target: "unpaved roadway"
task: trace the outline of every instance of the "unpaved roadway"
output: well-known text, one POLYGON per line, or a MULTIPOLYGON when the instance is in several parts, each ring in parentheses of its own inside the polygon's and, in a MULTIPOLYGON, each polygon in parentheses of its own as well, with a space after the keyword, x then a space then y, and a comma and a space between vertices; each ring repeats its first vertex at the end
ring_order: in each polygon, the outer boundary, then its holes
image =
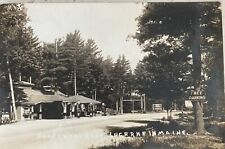
MULTIPOLYGON (((107 135, 107 127, 112 126, 124 127, 139 126, 144 124, 129 122, 125 122, 131 120, 158 120, 166 116, 166 112, 163 113, 158 113, 136 114, 128 114, 113 116, 103 116, 91 117, 77 118, 58 120, 43 120, 23 121, 12 124, 4 125, 0 126, 0 149, 87 149, 91 147, 102 146, 106 145, 115 144, 121 141, 130 138, 122 137, 115 137, 107 135)), ((179 112, 173 112, 174 114, 179 112)))

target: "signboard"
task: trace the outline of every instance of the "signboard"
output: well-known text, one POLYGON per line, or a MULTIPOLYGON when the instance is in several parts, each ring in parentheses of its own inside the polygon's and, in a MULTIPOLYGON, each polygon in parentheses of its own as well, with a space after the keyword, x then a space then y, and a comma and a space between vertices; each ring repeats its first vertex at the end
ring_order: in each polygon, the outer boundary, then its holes
POLYGON ((163 104, 152 104, 152 110, 155 111, 162 111, 163 110, 162 105, 163 104))
POLYGON ((202 101, 206 99, 205 96, 204 92, 202 91, 195 91, 191 92, 191 93, 189 97, 189 100, 194 101, 200 101, 201 100, 202 101))

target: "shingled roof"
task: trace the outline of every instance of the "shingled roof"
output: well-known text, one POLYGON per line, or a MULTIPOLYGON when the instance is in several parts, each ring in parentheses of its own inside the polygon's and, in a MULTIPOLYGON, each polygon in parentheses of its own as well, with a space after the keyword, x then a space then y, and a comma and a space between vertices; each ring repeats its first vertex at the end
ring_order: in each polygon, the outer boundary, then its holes
POLYGON ((76 102, 85 103, 100 104, 101 102, 91 99, 81 95, 76 95, 78 96, 73 96, 67 97, 66 101, 71 102, 76 102))
POLYGON ((79 95, 75 96, 67 96, 61 92, 57 91, 54 95, 48 95, 44 94, 39 90, 32 89, 31 87, 22 87, 23 90, 27 97, 26 98, 27 101, 22 104, 29 105, 35 105, 41 103, 48 103, 60 101, 61 102, 76 102, 85 103, 100 104, 101 102, 88 98, 84 96, 79 95))

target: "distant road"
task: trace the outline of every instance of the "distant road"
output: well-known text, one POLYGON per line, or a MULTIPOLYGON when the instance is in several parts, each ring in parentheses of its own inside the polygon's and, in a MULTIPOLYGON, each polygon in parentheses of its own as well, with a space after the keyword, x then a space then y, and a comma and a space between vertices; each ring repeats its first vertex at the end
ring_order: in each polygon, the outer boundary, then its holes
MULTIPOLYGON (((166 116, 166 112, 163 113, 158 113, 136 114, 128 114, 113 116, 103 116, 91 117, 77 118, 58 120, 44 120, 22 121, 17 123, 6 125, 0 126, 0 148, 3 149, 87 149, 90 147, 102 146, 121 141, 128 138, 122 137, 113 137, 106 134, 107 127, 109 126, 130 127, 132 126, 143 125, 143 124, 128 122, 125 121, 132 120, 158 120, 166 116)), ((172 113, 178 113, 177 111, 172 113)))

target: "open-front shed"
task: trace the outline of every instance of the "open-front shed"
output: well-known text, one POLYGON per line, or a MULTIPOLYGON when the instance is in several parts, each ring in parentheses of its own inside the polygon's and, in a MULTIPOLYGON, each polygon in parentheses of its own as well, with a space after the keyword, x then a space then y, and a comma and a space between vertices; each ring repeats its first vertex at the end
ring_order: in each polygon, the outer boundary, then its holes
POLYGON ((57 91, 52 94, 45 94, 39 90, 33 89, 32 88, 32 87, 25 86, 27 87, 21 87, 26 96, 25 102, 23 102, 17 103, 17 113, 18 117, 20 120, 25 119, 56 119, 73 117, 78 116, 78 112, 82 113, 81 114, 80 116, 85 116, 91 114, 89 113, 94 113, 94 112, 96 105, 101 104, 101 102, 80 95, 72 96, 69 97, 58 91, 57 91))

